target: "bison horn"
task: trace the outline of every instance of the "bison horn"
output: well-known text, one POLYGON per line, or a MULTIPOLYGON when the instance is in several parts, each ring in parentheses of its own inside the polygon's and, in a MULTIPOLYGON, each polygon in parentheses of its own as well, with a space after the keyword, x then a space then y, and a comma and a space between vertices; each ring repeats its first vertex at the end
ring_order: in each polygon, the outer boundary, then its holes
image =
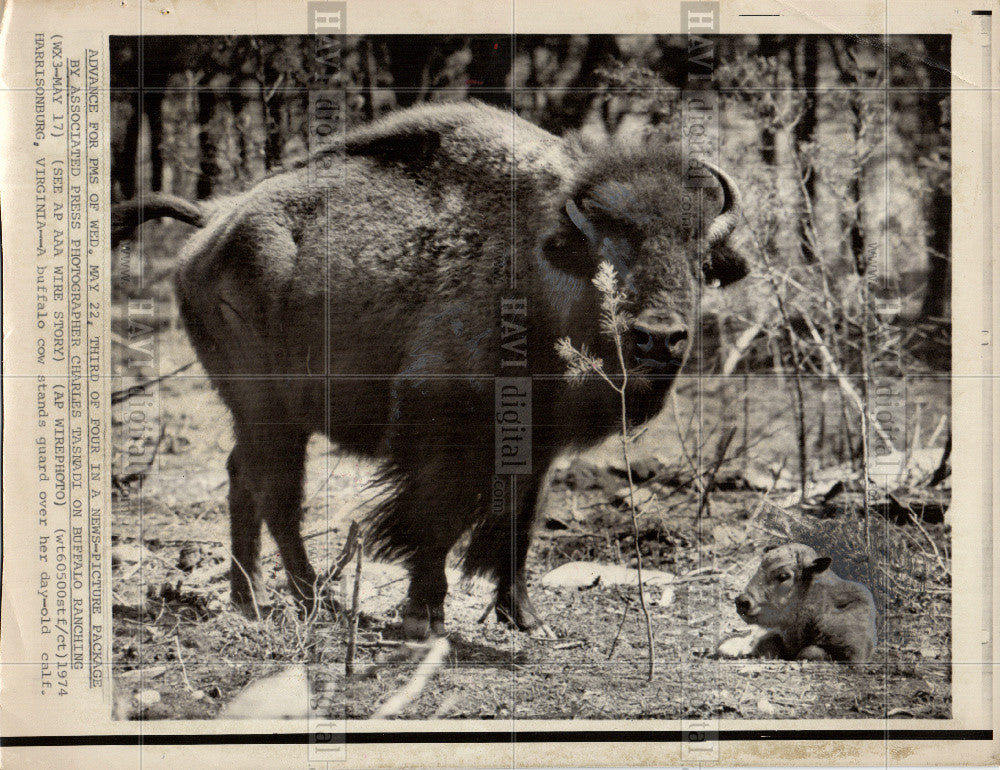
POLYGON ((741 205, 741 194, 734 180, 725 172, 710 162, 702 160, 703 165, 715 176, 723 190, 724 197, 722 210, 716 218, 710 223, 705 236, 706 242, 710 246, 720 242, 727 238, 734 230, 738 222, 741 205))

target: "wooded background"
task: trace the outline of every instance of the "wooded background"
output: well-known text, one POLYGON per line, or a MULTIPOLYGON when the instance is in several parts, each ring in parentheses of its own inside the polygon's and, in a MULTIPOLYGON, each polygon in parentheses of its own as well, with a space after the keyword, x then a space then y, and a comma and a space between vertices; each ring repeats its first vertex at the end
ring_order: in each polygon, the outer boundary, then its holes
MULTIPOLYGON (((417 103, 474 98, 516 110, 521 116, 559 135, 573 129, 608 135, 656 124, 663 131, 680 131, 680 94, 692 69, 688 35, 593 35, 455 36, 401 35, 343 37, 341 66, 335 75, 320 80, 316 72, 315 38, 307 36, 111 37, 113 196, 121 201, 143 190, 161 190, 196 199, 247 189, 266 174, 306 157, 309 88, 344 89, 347 128, 417 103)), ((859 280, 866 280, 876 254, 882 289, 900 296, 910 350, 934 348, 935 369, 948 366, 951 217, 949 36, 717 36, 711 85, 721 96, 721 164, 736 178, 744 193, 749 233, 743 233, 744 245, 791 281, 811 290, 824 281, 822 304, 829 305, 832 284, 837 301, 847 308, 859 280)), ((836 313, 820 331, 844 326, 846 313, 836 313)))

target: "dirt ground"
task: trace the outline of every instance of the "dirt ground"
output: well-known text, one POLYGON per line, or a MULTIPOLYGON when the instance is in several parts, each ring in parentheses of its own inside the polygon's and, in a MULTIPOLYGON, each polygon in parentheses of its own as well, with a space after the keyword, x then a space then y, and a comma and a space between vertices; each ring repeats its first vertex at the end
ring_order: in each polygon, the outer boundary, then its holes
MULTIPOLYGON (((646 634, 635 585, 546 588, 540 578, 563 563, 581 561, 634 566, 632 523, 623 499, 624 481, 614 441, 584 456, 564 458, 551 475, 547 503, 528 562, 534 602, 559 638, 537 639, 479 619, 491 598, 491 586, 452 579, 446 609, 451 647, 446 664, 400 715, 407 718, 722 718, 948 718, 951 713, 950 545, 947 524, 941 521, 948 494, 885 497, 888 517, 874 514, 865 527, 860 490, 844 468, 817 451, 814 489, 798 501, 788 468, 796 463, 789 404, 782 389, 756 387, 742 406, 734 458, 719 465, 705 506, 699 486, 706 477, 684 470, 710 464, 726 392, 691 380, 680 385, 675 401, 636 444, 642 567, 669 572, 674 581, 647 587, 654 632, 655 675, 647 682, 646 634), (879 636, 874 661, 864 665, 717 659, 713 653, 721 640, 747 631, 732 605, 766 545, 794 539, 832 556, 835 572, 870 586, 879 608, 879 636), (921 524, 899 514, 900 500, 920 499, 921 524), (752 483, 762 472, 771 483, 752 483)), ((147 407, 158 415, 157 429, 144 440, 152 462, 141 473, 119 474, 113 529, 115 713, 123 719, 210 719, 246 685, 291 664, 307 663, 332 682, 330 715, 363 719, 410 680, 418 662, 400 640, 398 608, 407 584, 399 566, 363 562, 356 675, 343 677, 348 620, 326 609, 304 621, 290 605, 274 543, 265 535, 263 565, 272 611, 261 619, 245 619, 228 603, 229 533, 225 461, 232 443, 228 415, 197 364, 161 384, 147 407)), ((303 532, 316 570, 328 569, 344 546, 350 521, 364 512, 373 466, 314 439, 310 451, 303 532)), ((948 407, 947 379, 927 378, 908 385, 909 436, 921 435, 939 455, 946 437, 934 431, 948 407)), ((170 372, 195 358, 181 331, 167 327, 157 336, 158 371, 170 372)), ((353 584, 350 572, 330 592, 348 606, 353 584)), ((810 397, 816 411, 834 407, 817 386, 810 397)), ((119 446, 130 427, 124 410, 119 446)))

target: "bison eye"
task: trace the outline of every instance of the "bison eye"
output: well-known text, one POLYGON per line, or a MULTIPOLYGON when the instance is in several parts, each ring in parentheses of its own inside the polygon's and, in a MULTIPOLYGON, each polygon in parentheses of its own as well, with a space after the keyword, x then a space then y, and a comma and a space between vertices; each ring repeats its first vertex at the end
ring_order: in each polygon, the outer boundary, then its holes
POLYGON ((787 571, 783 571, 777 574, 776 579, 780 582, 786 582, 792 579, 792 575, 787 571))

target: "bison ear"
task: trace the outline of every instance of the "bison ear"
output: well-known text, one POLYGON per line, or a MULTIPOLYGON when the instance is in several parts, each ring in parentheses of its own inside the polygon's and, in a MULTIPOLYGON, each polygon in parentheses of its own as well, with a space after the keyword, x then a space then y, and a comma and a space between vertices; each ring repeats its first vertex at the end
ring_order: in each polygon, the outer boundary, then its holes
POLYGON ((723 288, 744 278, 749 272, 749 268, 745 259, 726 244, 712 249, 702 267, 705 281, 710 284, 717 284, 723 288))
POLYGON ((576 278, 589 279, 593 274, 596 266, 594 250, 599 243, 597 229, 575 201, 570 198, 559 213, 558 225, 541 241, 541 253, 552 267, 576 278))
POLYGON ((807 566, 805 571, 810 575, 814 575, 822 573, 830 567, 832 560, 830 557, 821 556, 823 557, 817 557, 812 563, 807 566))

